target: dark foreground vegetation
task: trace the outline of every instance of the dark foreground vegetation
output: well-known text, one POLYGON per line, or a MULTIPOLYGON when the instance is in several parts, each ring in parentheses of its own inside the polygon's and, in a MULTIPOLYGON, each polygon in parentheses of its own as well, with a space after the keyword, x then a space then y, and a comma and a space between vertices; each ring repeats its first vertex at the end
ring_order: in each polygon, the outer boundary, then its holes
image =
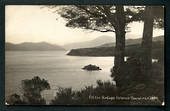
POLYGON ((42 99, 41 92, 44 90, 46 90, 50 89, 50 85, 47 80, 39 78, 40 77, 36 76, 31 79, 32 80, 27 80, 27 79, 22 81, 22 90, 21 95, 16 94, 12 94, 9 98, 7 98, 6 102, 10 105, 45 105, 46 103, 46 101, 43 97, 42 99))

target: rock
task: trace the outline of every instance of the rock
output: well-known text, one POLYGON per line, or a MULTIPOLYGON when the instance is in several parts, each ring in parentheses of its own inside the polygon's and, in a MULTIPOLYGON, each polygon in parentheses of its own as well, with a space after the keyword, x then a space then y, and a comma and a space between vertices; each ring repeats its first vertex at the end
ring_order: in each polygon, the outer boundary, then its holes
POLYGON ((95 65, 93 65, 89 64, 89 65, 83 67, 82 69, 90 71, 97 70, 103 70, 101 68, 95 65))

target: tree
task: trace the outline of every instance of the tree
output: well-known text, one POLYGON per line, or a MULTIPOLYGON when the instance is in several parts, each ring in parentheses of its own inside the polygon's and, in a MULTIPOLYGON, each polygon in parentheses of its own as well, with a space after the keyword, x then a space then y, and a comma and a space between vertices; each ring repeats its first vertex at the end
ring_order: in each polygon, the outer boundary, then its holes
POLYGON ((122 6, 114 6, 116 7, 110 6, 71 6, 72 7, 64 7, 59 13, 61 16, 67 20, 67 22, 66 26, 76 28, 90 29, 90 30, 102 32, 115 32, 116 36, 116 47, 115 62, 115 66, 120 66, 124 61, 124 56, 125 38, 125 18, 124 7, 122 6))
POLYGON ((44 99, 43 97, 42 99, 41 93, 43 90, 47 90, 50 89, 50 86, 47 80, 39 78, 40 77, 36 76, 30 80, 26 80, 28 79, 22 81, 23 97, 23 101, 28 104, 41 105, 39 104, 44 105, 46 104, 46 101, 44 99))
MULTIPOLYGON (((130 10, 134 8, 135 7, 132 7, 126 6, 126 8, 123 6, 115 6, 107 5, 103 6, 93 5, 92 6, 86 5, 78 5, 74 6, 64 6, 58 10, 59 15, 62 17, 67 21, 66 25, 67 27, 78 28, 86 29, 94 31, 105 32, 115 32, 116 40, 115 55, 115 59, 114 66, 117 67, 118 70, 120 67, 124 62, 124 58, 125 42, 125 35, 127 31, 127 24, 134 21, 141 19, 141 17, 139 16, 142 11, 136 11, 130 10)), ((53 8, 57 6, 51 6, 53 8)))
POLYGON ((142 44, 142 58, 141 56, 142 60, 141 61, 143 65, 142 64, 142 68, 141 70, 143 73, 144 77, 146 81, 150 78, 149 75, 151 75, 152 63, 152 42, 153 32, 153 28, 154 26, 158 28, 163 28, 164 26, 164 8, 161 6, 147 6, 145 7, 144 18, 144 23, 143 36, 141 46, 142 44))
POLYGON ((45 99, 41 96, 41 92, 44 90, 46 90, 50 89, 50 85, 47 80, 43 79, 39 78, 41 77, 36 76, 34 77, 33 78, 29 80, 29 79, 22 80, 22 91, 23 91, 21 96, 17 94, 15 94, 15 93, 9 96, 9 99, 7 99, 7 104, 12 105, 46 105, 46 103, 45 99))
POLYGON ((123 6, 116 6, 115 11, 116 9, 116 14, 115 12, 116 17, 114 18, 116 18, 116 22, 117 22, 115 26, 116 42, 115 53, 116 51, 115 58, 115 67, 119 67, 124 63, 124 59, 125 45, 125 32, 126 34, 125 29, 126 22, 125 19, 125 15, 123 6))
POLYGON ((145 76, 146 80, 148 79, 146 78, 150 79, 148 78, 152 64, 151 53, 152 47, 152 43, 153 27, 153 20, 154 22, 153 15, 153 7, 151 6, 146 6, 145 11, 144 27, 143 32, 142 45, 141 43, 142 47, 142 63, 143 63, 141 71, 142 71, 145 76))

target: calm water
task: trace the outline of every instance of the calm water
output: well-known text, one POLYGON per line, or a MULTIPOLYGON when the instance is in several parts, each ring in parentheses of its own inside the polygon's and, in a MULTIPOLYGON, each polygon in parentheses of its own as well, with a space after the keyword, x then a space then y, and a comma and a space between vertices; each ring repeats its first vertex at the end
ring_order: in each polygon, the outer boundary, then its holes
POLYGON ((6 68, 5 81, 6 87, 5 91, 6 97, 14 93, 20 93, 21 91, 21 80, 34 78, 32 77, 37 76, 38 76, 45 79, 50 83, 51 89, 52 90, 44 91, 42 95, 47 99, 47 101, 52 99, 53 98, 54 98, 57 87, 62 87, 66 88, 71 87, 75 90, 79 90, 85 87, 86 86, 92 85, 96 85, 96 80, 101 80, 105 81, 110 80, 111 82, 110 71, 110 70, 113 65, 114 61, 114 57, 87 57, 71 56, 67 56, 65 51, 7 51, 6 54, 6 68), (99 66, 103 69, 100 71, 85 71, 81 69, 84 66, 89 64, 94 64, 99 66))

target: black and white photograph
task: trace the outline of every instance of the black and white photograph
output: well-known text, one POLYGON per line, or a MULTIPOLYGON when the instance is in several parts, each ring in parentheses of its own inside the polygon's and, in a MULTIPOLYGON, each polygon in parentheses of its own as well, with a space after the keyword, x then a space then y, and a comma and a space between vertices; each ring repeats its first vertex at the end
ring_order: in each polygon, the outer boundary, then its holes
POLYGON ((5 8, 5 101, 4 105, 122 105, 145 106, 165 106, 165 93, 164 60, 164 6, 151 6, 110 5, 6 5, 5 8))

